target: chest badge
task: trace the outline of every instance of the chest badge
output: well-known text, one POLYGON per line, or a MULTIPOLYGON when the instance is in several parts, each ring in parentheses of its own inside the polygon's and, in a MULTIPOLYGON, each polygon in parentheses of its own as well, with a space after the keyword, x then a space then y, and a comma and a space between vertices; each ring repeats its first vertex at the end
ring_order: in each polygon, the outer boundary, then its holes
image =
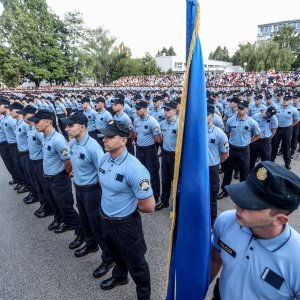
POLYGON ((225 251, 233 257, 236 257, 236 252, 223 242, 219 239, 218 242, 219 246, 225 251))
POLYGON ((267 177, 267 170, 263 167, 258 169, 256 174, 257 178, 261 181, 264 181, 267 177))

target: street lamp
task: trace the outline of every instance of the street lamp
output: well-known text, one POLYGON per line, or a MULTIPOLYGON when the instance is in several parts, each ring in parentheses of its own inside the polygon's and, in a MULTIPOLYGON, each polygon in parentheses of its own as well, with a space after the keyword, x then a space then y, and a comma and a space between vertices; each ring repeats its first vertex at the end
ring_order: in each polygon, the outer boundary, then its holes
POLYGON ((244 65, 244 72, 246 72, 247 62, 246 62, 242 65, 244 65))

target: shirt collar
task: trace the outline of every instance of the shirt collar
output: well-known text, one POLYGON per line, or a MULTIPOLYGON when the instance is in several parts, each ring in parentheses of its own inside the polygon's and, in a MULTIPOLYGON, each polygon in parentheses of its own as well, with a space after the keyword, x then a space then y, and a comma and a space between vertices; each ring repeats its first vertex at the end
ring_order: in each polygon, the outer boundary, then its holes
MULTIPOLYGON (((276 251, 284 245, 289 239, 291 235, 291 230, 289 225, 287 224, 286 224, 283 231, 277 236, 273 238, 269 239, 262 239, 255 237, 254 237, 263 247, 272 252, 274 252, 276 251)), ((253 236, 253 233, 250 228, 240 226, 240 229, 244 232, 248 234, 253 236)))
POLYGON ((121 155, 117 158, 113 160, 110 156, 109 161, 110 162, 112 162, 119 165, 125 160, 128 154, 127 148, 126 150, 125 148, 121 155))
POLYGON ((177 119, 176 115, 175 114, 174 119, 172 122, 168 122, 168 121, 166 122, 170 125, 174 125, 176 123, 177 119))
POLYGON ((209 128, 208 126, 208 132, 211 132, 209 133, 213 132, 213 131, 215 127, 216 126, 212 124, 209 128))
POLYGON ((55 133, 55 129, 54 128, 47 134, 49 135, 45 136, 45 139, 50 140, 55 133))
POLYGON ((87 142, 89 138, 89 136, 87 132, 78 143, 76 140, 77 145, 79 145, 84 146, 87 142))

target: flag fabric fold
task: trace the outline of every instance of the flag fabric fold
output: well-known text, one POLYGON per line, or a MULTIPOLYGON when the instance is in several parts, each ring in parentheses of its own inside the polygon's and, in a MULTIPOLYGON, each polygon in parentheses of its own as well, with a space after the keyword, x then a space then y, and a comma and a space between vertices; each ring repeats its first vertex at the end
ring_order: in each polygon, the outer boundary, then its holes
POLYGON ((210 247, 210 209, 208 155, 207 134, 207 112, 204 66, 199 36, 200 10, 198 2, 194 0, 186 0, 187 4, 186 28, 187 64, 184 87, 182 96, 175 164, 173 188, 173 203, 172 226, 170 236, 167 296, 167 300, 200 300, 204 299, 209 285, 210 247))

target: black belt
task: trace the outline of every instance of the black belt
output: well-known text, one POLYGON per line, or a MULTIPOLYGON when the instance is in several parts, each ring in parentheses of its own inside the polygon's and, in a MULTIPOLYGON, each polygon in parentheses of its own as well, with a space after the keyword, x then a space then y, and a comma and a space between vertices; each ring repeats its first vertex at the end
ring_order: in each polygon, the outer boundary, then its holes
POLYGON ((104 214, 100 208, 100 213, 102 218, 109 222, 114 223, 120 223, 125 222, 129 220, 134 217, 136 217, 140 214, 139 213, 137 210, 135 211, 131 214, 127 216, 123 217, 109 217, 104 214))
POLYGON ((175 151, 169 151, 162 149, 162 153, 168 155, 175 155, 175 151))
POLYGON ((0 146, 2 146, 8 144, 8 142, 6 141, 2 142, 0 142, 0 146))
POLYGON ((216 165, 210 166, 209 165, 209 169, 214 170, 215 169, 219 169, 219 164, 216 165))
POLYGON ((266 138, 262 138, 256 141, 261 142, 267 141, 271 139, 270 137, 266 138))
POLYGON ((138 146, 137 144, 137 148, 140 150, 148 150, 153 148, 156 147, 154 143, 153 145, 147 146, 138 146))
POLYGON ((10 146, 16 146, 18 144, 16 143, 9 143, 10 146))
POLYGON ((32 164, 38 164, 43 162, 43 159, 39 159, 37 160, 30 160, 34 163, 32 164))
POLYGON ((84 186, 78 185, 74 183, 75 188, 81 191, 85 191, 94 190, 94 189, 99 187, 100 186, 99 183, 92 184, 88 185, 82 185, 84 186))
POLYGON ((54 178, 62 176, 67 175, 66 171, 65 170, 57 174, 53 175, 47 175, 45 174, 43 175, 45 179, 50 179, 48 180, 52 179, 56 179, 54 178))
POLYGON ((19 155, 22 156, 29 154, 29 151, 19 151, 19 155))
POLYGON ((294 126, 292 125, 290 126, 282 127, 278 127, 278 129, 285 129, 292 128, 294 126))
POLYGON ((248 145, 244 147, 240 147, 234 146, 230 144, 230 148, 240 151, 244 150, 249 148, 249 145, 248 145))

